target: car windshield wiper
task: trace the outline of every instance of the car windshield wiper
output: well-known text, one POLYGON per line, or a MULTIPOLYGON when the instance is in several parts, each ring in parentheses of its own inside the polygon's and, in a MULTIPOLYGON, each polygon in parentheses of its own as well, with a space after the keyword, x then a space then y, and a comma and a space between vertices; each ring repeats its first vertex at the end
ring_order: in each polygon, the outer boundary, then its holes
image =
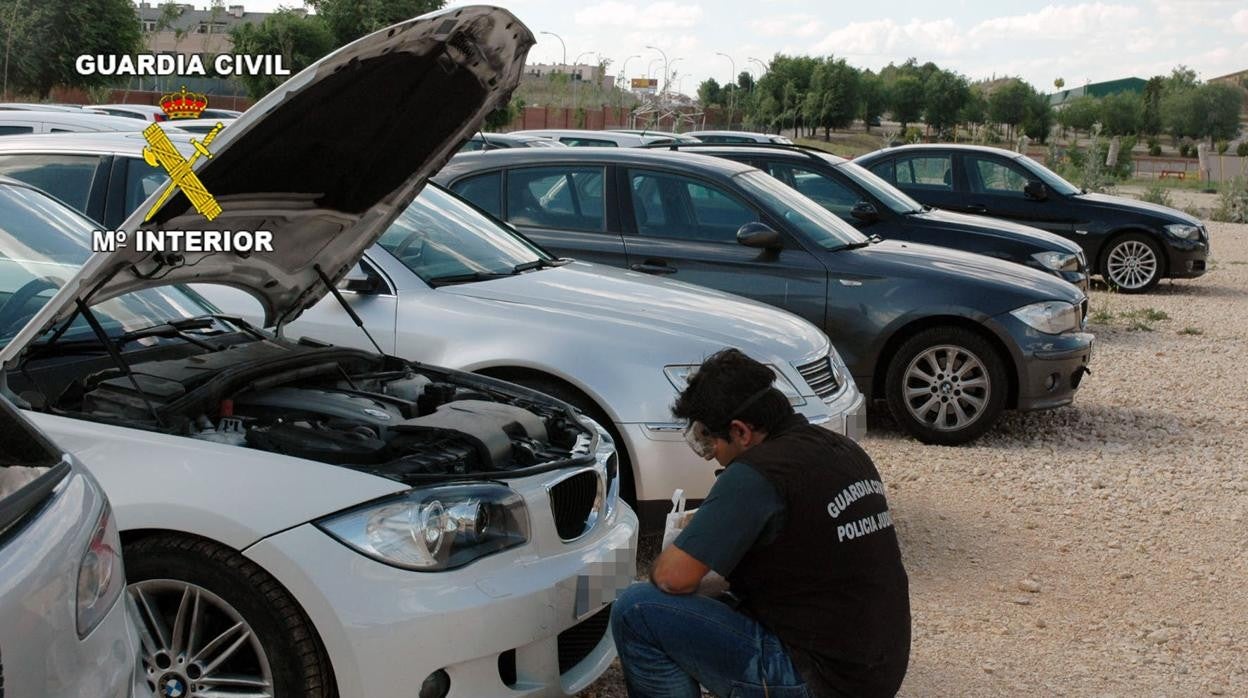
POLYGON ((480 271, 467 273, 435 277, 425 280, 432 286, 436 287, 444 285, 482 281, 506 277, 515 275, 516 271, 500 272, 487 272, 480 271))
POLYGON ((859 242, 849 243, 833 249, 832 251, 852 250, 866 247, 879 240, 878 236, 871 236, 873 237, 859 242))
MULTIPOLYGON (((198 316, 164 322, 144 328, 125 332, 108 338, 113 346, 119 348, 130 342, 150 337, 169 338, 178 338, 207 350, 216 351, 221 348, 187 334, 188 331, 207 329, 218 320, 213 316, 198 316)), ((66 349, 100 346, 99 338, 95 336, 83 339, 61 340, 61 332, 48 340, 32 344, 32 349, 37 349, 37 353, 44 354, 50 353, 53 346, 66 349)), ((222 318, 232 322, 235 318, 222 318)), ((71 316, 70 323, 75 318, 71 316)))

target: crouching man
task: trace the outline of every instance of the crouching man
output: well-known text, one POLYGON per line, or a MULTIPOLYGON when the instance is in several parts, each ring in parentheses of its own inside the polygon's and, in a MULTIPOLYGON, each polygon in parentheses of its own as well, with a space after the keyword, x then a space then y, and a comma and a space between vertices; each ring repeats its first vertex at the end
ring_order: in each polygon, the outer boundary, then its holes
POLYGON ((853 441, 808 423, 772 385, 773 370, 733 348, 706 359, 672 407, 675 416, 687 422, 686 436, 696 453, 725 467, 707 497, 678 538, 656 559, 650 583, 633 584, 615 603, 610 620, 630 696, 698 698, 701 684, 720 697, 893 696, 901 685, 908 662, 910 635, 908 584, 879 473, 866 453, 853 441), (732 594, 716 599, 696 592, 710 569, 728 579, 732 594))

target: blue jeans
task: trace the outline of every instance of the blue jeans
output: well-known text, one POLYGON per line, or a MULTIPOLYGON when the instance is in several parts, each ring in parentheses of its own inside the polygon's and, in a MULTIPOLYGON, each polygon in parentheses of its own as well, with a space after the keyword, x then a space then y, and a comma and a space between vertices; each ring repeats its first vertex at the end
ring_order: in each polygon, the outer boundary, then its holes
POLYGON ((611 626, 630 698, 701 698, 700 684, 721 698, 808 698, 809 694, 803 679, 793 665, 781 641, 755 621, 721 602, 705 596, 667 594, 648 582, 632 584, 615 601, 611 614, 611 626))

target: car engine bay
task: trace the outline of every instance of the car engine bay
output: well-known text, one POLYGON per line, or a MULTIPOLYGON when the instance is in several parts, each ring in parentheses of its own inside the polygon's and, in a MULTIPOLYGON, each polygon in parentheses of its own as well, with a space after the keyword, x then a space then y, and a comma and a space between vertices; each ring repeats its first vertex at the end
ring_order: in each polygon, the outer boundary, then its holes
POLYGON ((358 350, 275 339, 227 344, 216 350, 172 357, 128 357, 129 376, 117 366, 91 367, 74 377, 72 367, 93 362, 57 362, 57 372, 71 371, 58 397, 41 408, 54 414, 245 447, 352 468, 406 482, 485 473, 500 474, 539 466, 560 467, 592 461, 593 432, 562 404, 522 388, 481 376, 425 366, 358 350))

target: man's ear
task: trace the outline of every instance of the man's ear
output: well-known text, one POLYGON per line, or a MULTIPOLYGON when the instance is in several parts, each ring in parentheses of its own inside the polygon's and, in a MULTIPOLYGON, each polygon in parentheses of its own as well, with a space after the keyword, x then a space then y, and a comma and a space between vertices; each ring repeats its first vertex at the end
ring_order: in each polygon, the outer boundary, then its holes
POLYGON ((748 443, 753 435, 753 430, 750 425, 740 420, 731 420, 729 428, 730 441, 734 443, 748 443))

